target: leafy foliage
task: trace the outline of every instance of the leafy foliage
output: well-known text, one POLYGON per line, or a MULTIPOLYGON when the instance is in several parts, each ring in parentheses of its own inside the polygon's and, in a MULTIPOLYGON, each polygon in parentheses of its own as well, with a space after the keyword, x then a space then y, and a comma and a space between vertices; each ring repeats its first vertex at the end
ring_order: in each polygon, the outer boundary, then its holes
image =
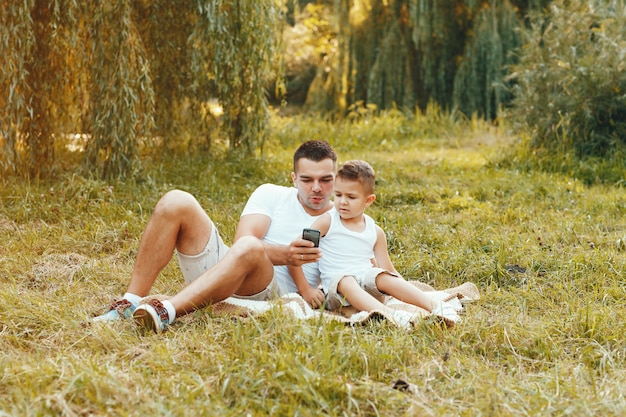
POLYGON ((500 107, 509 103, 512 97, 505 84, 504 80, 508 66, 514 63, 514 51, 521 46, 520 32, 520 20, 512 6, 507 0, 495 7, 482 9, 474 20, 472 33, 474 37, 468 44, 454 81, 454 103, 456 108, 468 115, 475 113, 490 120, 495 120, 499 114, 500 107))
POLYGON ((244 147, 249 153, 262 144, 267 124, 266 87, 276 68, 280 9, 276 0, 248 1, 152 1, 76 2, 72 0, 30 0, 21 2, 3 2, 0 12, 0 36, 3 52, 0 57, 0 171, 28 176, 50 175, 61 161, 55 159, 55 151, 80 137, 85 172, 104 178, 126 178, 137 171, 140 149, 156 142, 171 147, 200 138, 200 145, 209 145, 220 138, 218 132, 222 126, 222 142, 229 143, 232 149, 244 147), (222 109, 223 115, 213 110, 222 109))
POLYGON ((225 112, 224 133, 234 148, 244 145, 249 153, 262 144, 268 123, 267 102, 265 87, 272 76, 277 61, 279 33, 276 29, 278 25, 279 9, 278 4, 273 0, 256 1, 236 0, 208 0, 199 2, 200 15, 191 40, 198 52, 197 69, 206 67, 206 72, 215 84, 219 101, 225 112))
POLYGON ((515 82, 513 107, 509 115, 519 132, 526 132, 529 137, 528 145, 533 149, 564 153, 572 151, 577 157, 592 156, 610 156, 616 152, 621 152, 626 144, 626 63, 625 4, 622 0, 608 1, 559 1, 553 2, 547 15, 535 14, 526 44, 521 53, 519 65, 513 67, 511 79, 515 82))
POLYGON ((197 21, 197 10, 195 2, 181 2, 166 0, 154 0, 147 2, 135 2, 135 22, 148 58, 149 72, 154 92, 154 128, 151 134, 163 141, 163 145, 168 149, 174 149, 186 146, 210 147, 211 141, 210 130, 217 128, 217 122, 211 113, 206 111, 206 105, 215 95, 214 89, 209 83, 206 72, 195 72, 192 67, 192 59, 195 49, 188 43, 197 21))
POLYGON ((427 0, 361 0, 353 1, 339 0, 335 2, 334 23, 337 35, 336 46, 325 59, 309 91, 311 109, 324 112, 333 112, 343 117, 349 107, 361 102, 383 109, 397 108, 406 109, 410 115, 416 107, 424 110, 432 100, 443 108, 457 108, 469 116, 475 112, 483 117, 496 118, 500 106, 508 103, 511 97, 504 88, 503 80, 507 72, 506 66, 514 61, 512 53, 521 43, 517 30, 522 24, 525 13, 534 8, 540 8, 549 1, 478 1, 456 0, 445 1, 427 0))

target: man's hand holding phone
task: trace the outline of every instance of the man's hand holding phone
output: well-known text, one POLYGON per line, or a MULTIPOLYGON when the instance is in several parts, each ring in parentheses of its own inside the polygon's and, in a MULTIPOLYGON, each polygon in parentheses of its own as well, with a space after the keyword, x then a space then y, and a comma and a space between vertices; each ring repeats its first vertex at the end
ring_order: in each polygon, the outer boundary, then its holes
POLYGON ((318 230, 306 228, 304 230, 303 228, 303 233, 302 238, 306 240, 308 240, 314 243, 314 247, 319 247, 320 235, 320 231, 318 230))
POLYGON ((301 238, 294 241, 290 244, 290 258, 289 265, 300 266, 307 263, 313 262, 317 262, 321 256, 321 252, 318 248, 319 244, 320 234, 319 230, 309 229, 304 229, 301 238), (313 242, 313 247, 309 242, 313 242))

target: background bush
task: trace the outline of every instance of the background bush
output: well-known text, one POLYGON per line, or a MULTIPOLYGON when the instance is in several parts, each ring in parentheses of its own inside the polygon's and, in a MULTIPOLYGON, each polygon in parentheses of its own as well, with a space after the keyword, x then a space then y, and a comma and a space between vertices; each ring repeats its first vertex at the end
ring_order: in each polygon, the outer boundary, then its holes
MULTIPOLYGON (((606 1, 558 0, 549 6, 548 14, 533 14, 525 45, 521 51, 519 64, 514 66, 510 78, 515 81, 513 107, 508 114, 517 131, 527 134, 526 144, 540 155, 542 150, 547 151, 546 156, 554 161, 554 152, 565 154, 572 152, 576 158, 595 157, 605 157, 621 152, 626 142, 626 77, 624 56, 626 52, 624 0, 606 1)), ((567 164, 562 158, 559 162, 567 164)))

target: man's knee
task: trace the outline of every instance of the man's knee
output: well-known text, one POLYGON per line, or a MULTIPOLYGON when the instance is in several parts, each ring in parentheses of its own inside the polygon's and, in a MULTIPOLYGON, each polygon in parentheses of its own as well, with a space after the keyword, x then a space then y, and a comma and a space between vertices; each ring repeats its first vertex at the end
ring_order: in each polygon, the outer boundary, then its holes
POLYGON ((190 193, 180 190, 171 190, 162 196, 158 202, 153 213, 153 216, 166 217, 175 216, 179 216, 182 214, 191 210, 196 210, 200 209, 199 204, 195 198, 190 193))
POLYGON ((253 236, 242 236, 233 244, 229 250, 229 254, 236 257, 245 262, 253 262, 260 261, 266 258, 265 248, 261 240, 253 236))

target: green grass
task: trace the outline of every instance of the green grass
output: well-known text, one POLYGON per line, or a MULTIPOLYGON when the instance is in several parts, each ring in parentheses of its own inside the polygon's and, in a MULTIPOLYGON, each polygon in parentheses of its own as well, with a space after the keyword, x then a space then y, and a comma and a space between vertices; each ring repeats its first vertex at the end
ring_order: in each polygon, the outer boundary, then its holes
MULTIPOLYGON (((626 381, 624 248, 617 240, 626 240, 626 196, 621 188, 604 185, 588 185, 568 176, 515 168, 515 164, 500 164, 512 142, 506 135, 475 120, 457 121, 432 114, 409 119, 394 114, 335 125, 316 118, 274 119, 272 139, 254 162, 224 156, 215 148, 212 155, 146 159, 140 175, 130 183, 110 183, 64 174, 52 182, 2 179, 0 198, 0 415, 213 415, 486 416, 585 415, 622 416, 626 411, 626 381), (482 300, 468 307, 464 322, 450 331, 424 324, 409 333, 380 322, 357 328, 318 322, 300 322, 277 309, 255 319, 235 320, 213 315, 209 308, 185 317, 164 335, 143 335, 129 322, 107 325, 85 325, 88 317, 124 292, 131 271, 140 235, 159 196, 172 187, 193 192, 218 224, 226 241, 231 243, 238 216, 250 191, 263 182, 290 184, 291 155, 298 143, 309 138, 328 139, 340 153, 340 161, 361 157, 371 162, 378 174, 377 201, 368 212, 386 229, 393 262, 404 275, 443 288, 470 280, 480 287, 482 300), (417 385, 417 395, 391 389, 397 378, 417 385)), ((159 279, 153 293, 174 293, 184 282, 173 260, 159 279)))

